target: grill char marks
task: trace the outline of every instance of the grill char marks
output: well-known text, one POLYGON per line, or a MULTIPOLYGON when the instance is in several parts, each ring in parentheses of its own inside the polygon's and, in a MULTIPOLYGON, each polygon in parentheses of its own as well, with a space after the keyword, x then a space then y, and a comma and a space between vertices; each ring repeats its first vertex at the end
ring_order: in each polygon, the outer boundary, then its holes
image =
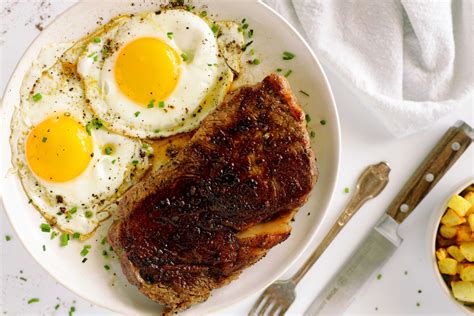
POLYGON ((273 231, 252 236, 239 237, 241 233, 258 224, 275 221, 291 212, 304 204, 317 178, 314 155, 311 151, 303 113, 284 78, 277 75, 270 75, 255 86, 241 88, 229 94, 221 105, 203 121, 201 126, 189 142, 168 165, 159 170, 151 172, 145 179, 127 192, 120 201, 119 208, 122 219, 114 223, 109 232, 109 241, 121 258, 122 267, 129 281, 147 296, 166 305, 172 311, 180 310, 207 299, 211 290, 226 284, 237 277, 242 269, 256 262, 272 247, 288 237, 291 229, 273 231))

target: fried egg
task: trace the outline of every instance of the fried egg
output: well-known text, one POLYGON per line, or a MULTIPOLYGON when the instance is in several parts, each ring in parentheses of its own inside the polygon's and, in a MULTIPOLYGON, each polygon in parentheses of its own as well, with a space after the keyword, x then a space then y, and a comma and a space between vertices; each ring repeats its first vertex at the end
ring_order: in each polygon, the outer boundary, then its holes
POLYGON ((85 238, 95 230, 101 221, 105 220, 110 215, 106 207, 142 176, 148 166, 148 158, 151 148, 145 149, 140 141, 112 133, 104 127, 100 119, 96 118, 86 105, 82 85, 71 64, 66 61, 67 57, 72 60, 82 51, 73 48, 67 51, 56 63, 50 47, 43 52, 25 77, 21 91, 21 104, 16 110, 12 120, 11 144, 14 164, 18 170, 23 186, 33 205, 39 210, 49 223, 68 233, 79 233, 85 238), (44 68, 51 64, 50 68, 44 68))
POLYGON ((238 25, 230 22, 214 22, 184 10, 172 9, 163 11, 116 18, 90 36, 85 44, 86 48, 79 59, 77 69, 82 79, 87 100, 95 114, 112 130, 118 133, 134 137, 147 138, 159 138, 191 130, 198 126, 201 120, 221 102, 233 81, 234 73, 239 68, 243 37, 242 33, 237 31, 238 25), (229 47, 239 47, 231 51, 229 47))

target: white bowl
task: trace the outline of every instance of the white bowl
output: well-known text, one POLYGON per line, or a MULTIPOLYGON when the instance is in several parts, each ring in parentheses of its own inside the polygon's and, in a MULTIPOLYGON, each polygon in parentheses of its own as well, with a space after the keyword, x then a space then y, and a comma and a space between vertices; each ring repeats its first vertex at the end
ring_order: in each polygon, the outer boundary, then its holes
POLYGON ((461 302, 455 299, 450 288, 448 286, 444 280, 440 271, 439 270, 435 253, 436 249, 436 239, 441 219, 445 212, 446 211, 448 202, 452 196, 456 194, 460 194, 463 190, 470 186, 474 184, 474 179, 468 179, 470 180, 465 180, 448 196, 444 202, 437 211, 433 213, 428 226, 428 255, 430 259, 431 263, 432 270, 437 281, 442 290, 450 300, 454 304, 460 308, 464 312, 470 314, 474 313, 474 308, 470 308, 466 306, 461 302))
MULTIPOLYGON (((263 62, 258 66, 263 75, 278 68, 293 69, 293 74, 288 78, 295 92, 302 90, 309 92, 311 96, 298 95, 302 106, 313 119, 310 125, 317 131, 317 137, 311 141, 319 162, 320 178, 308 202, 299 212, 293 225, 293 233, 287 241, 271 250, 265 258, 243 272, 239 279, 224 287, 215 291, 209 300, 191 309, 193 314, 202 314, 229 306, 264 288, 282 275, 298 258, 309 244, 323 221, 333 194, 339 169, 340 137, 339 119, 331 90, 321 66, 305 41, 284 19, 259 0, 215 0, 211 1, 197 0, 193 3, 199 5, 205 2, 209 5, 207 11, 218 13, 220 18, 240 21, 244 16, 254 29, 255 50, 263 62), (283 61, 281 56, 284 50, 294 51, 298 56, 290 61, 283 61), (324 127, 319 122, 323 119, 328 123, 324 127)), ((103 17, 105 21, 120 13, 158 9, 151 1, 129 1, 125 0, 105 1, 83 0, 68 10, 41 32, 22 57, 6 89, 0 121, 0 191, 8 217, 19 238, 32 257, 59 282, 85 299, 123 314, 158 314, 161 306, 149 300, 126 282, 116 262, 110 262, 111 270, 105 272, 103 259, 100 253, 100 241, 106 230, 106 224, 87 243, 93 245, 86 264, 81 263, 80 253, 82 246, 78 241, 72 242, 68 247, 59 247, 57 239, 51 242, 48 235, 41 232, 39 226, 43 220, 37 211, 30 205, 12 165, 9 141, 11 116, 14 108, 19 103, 19 89, 23 77, 42 46, 49 43, 70 41, 79 38, 96 27, 97 18, 103 17), (42 251, 42 244, 47 245, 48 253, 42 251), (110 272, 117 272, 116 277, 110 272)))

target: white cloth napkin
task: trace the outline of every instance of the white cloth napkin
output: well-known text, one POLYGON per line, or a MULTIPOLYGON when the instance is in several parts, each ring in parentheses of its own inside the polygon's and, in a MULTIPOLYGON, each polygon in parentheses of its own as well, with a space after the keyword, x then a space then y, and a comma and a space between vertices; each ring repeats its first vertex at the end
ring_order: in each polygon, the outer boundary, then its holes
POLYGON ((337 74, 385 124, 394 135, 401 137, 424 129, 437 120, 460 106, 473 106, 474 84, 473 21, 474 13, 472 0, 266 0, 264 1, 281 14, 301 32, 306 36, 323 64, 337 74))

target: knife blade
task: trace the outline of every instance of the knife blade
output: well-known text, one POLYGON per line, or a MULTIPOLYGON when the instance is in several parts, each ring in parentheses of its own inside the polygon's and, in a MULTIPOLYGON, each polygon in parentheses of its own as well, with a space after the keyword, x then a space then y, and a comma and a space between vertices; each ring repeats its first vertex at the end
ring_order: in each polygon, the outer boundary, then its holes
POLYGON ((345 311, 355 298, 357 293, 386 261, 392 256, 403 241, 398 234, 398 228, 400 224, 415 208, 470 145, 474 137, 473 129, 461 120, 448 130, 408 181, 380 219, 361 244, 351 255, 348 260, 336 274, 306 310, 305 315, 332 314, 339 314, 345 311))

